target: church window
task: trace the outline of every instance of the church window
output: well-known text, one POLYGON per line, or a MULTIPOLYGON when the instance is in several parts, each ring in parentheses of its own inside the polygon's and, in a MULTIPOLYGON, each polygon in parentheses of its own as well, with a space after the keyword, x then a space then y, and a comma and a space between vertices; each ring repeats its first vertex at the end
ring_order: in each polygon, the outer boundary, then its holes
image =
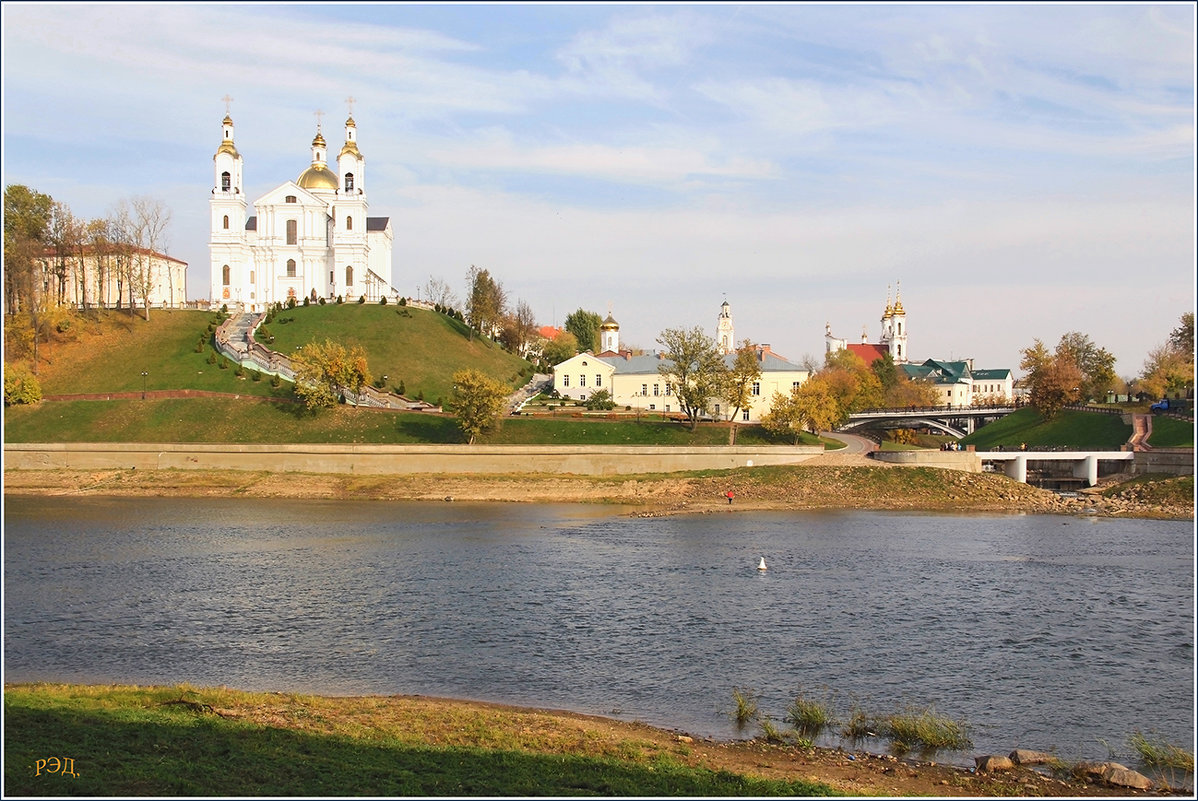
POLYGON ((226 192, 230 191, 231 187, 231 177, 230 173, 226 171, 222 173, 221 178, 221 185, 222 191, 226 192))
POLYGON ((751 394, 754 396, 760 396, 761 392, 761 387, 760 382, 755 381, 752 385, 751 394))
POLYGON ((223 229, 228 230, 230 226, 229 217, 228 215, 223 215, 223 229))
POLYGON ((346 173, 344 180, 345 192, 352 192, 354 188, 354 177, 352 173, 346 173))
POLYGON ((296 263, 294 259, 289 259, 286 264, 286 273, 287 277, 296 277, 296 263))
POLYGON ((352 216, 346 216, 346 231, 353 230, 353 221, 352 216))
POLYGON ((335 280, 335 272, 332 270, 330 270, 330 274, 329 283, 333 284, 335 280))
POLYGON ((255 271, 251 270, 249 279, 251 284, 255 284, 255 271))
POLYGON ((290 195, 285 197, 285 203, 297 203, 297 200, 296 196, 290 195))
POLYGON ((292 245, 297 244, 297 230, 298 226, 296 220, 292 219, 286 221, 286 244, 292 245))
POLYGON ((226 286, 230 285, 230 266, 226 264, 222 268, 222 284, 226 286))
POLYGON ((353 286, 354 281, 353 278, 353 269, 352 265, 348 265, 345 269, 345 282, 346 286, 353 286))

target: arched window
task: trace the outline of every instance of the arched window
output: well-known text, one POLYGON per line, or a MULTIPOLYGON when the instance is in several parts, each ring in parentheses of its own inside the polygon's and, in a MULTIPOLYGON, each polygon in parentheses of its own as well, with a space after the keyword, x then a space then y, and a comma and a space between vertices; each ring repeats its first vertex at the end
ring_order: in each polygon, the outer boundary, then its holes
POLYGON ((353 221, 352 216, 346 216, 346 230, 348 231, 353 230, 353 221))
POLYGON ((286 264, 286 275, 289 277, 296 277, 296 263, 294 259, 289 259, 286 264))
POLYGON ((226 192, 230 191, 231 187, 231 177, 230 173, 226 171, 222 173, 221 178, 221 185, 222 191, 226 192))
POLYGON ((230 266, 226 264, 227 265, 223 265, 222 272, 222 285, 226 286, 230 285, 230 266))
POLYGON ((345 267, 345 283, 347 287, 353 285, 353 269, 352 265, 345 267))
POLYGON ((223 228, 226 230, 230 229, 229 228, 229 219, 228 215, 224 215, 223 220, 223 228))
POLYGON ((285 197, 285 203, 296 203, 297 201, 296 196, 290 195, 285 197))
POLYGON ((344 180, 344 187, 346 192, 352 192, 354 188, 354 177, 352 173, 346 173, 344 180))
POLYGON ((297 244, 297 220, 291 219, 286 221, 286 244, 292 245, 297 244))

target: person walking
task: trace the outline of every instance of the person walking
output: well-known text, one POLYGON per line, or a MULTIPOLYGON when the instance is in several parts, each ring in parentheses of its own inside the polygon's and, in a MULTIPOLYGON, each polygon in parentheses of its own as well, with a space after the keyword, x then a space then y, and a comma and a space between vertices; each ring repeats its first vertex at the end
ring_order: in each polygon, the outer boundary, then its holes
POLYGON ((732 490, 728 490, 725 494, 727 498, 729 506, 733 503, 734 493, 732 490))

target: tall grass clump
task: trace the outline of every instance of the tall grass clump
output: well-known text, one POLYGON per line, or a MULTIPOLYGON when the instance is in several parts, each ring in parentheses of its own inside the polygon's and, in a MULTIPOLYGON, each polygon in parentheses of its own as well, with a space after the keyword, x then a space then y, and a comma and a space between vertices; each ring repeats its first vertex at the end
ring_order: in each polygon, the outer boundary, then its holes
POLYGON ((1137 731, 1128 738, 1128 744, 1137 754, 1144 765, 1155 768, 1166 768, 1194 773, 1194 757, 1193 753, 1155 736, 1151 737, 1137 731))
POLYGON ((836 722, 831 699, 826 692, 821 698, 800 692, 792 701, 788 708, 786 719, 797 731, 804 735, 811 736, 817 736, 829 727, 834 726, 836 722))
POLYGON ((869 737, 876 736, 879 726, 877 722, 858 707, 854 707, 851 711, 848 719, 841 728, 842 736, 853 741, 859 741, 869 737))
POLYGON ((970 747, 972 743, 967 734, 965 724, 939 714, 931 707, 920 709, 910 709, 890 715, 883 720, 883 733, 902 749, 918 748, 927 751, 933 751, 941 749, 956 750, 963 750, 970 747))
POLYGON ((757 695, 753 691, 743 688, 734 688, 732 692, 733 703, 732 716, 738 727, 742 729, 759 716, 759 712, 757 695))

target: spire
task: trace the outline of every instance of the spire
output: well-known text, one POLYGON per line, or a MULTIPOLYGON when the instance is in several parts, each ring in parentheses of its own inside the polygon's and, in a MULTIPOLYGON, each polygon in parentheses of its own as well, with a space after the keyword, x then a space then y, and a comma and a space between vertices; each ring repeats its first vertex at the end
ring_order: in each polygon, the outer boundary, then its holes
POLYGON ((905 314, 901 300, 901 281, 896 283, 896 291, 895 304, 892 312, 896 315, 901 315, 905 314))
POLYGON ((222 141, 218 148, 216 156, 225 153, 236 159, 239 155, 234 144, 234 126, 233 121, 230 115, 229 106, 233 99, 227 93, 222 99, 226 106, 226 114, 222 121, 222 141))

